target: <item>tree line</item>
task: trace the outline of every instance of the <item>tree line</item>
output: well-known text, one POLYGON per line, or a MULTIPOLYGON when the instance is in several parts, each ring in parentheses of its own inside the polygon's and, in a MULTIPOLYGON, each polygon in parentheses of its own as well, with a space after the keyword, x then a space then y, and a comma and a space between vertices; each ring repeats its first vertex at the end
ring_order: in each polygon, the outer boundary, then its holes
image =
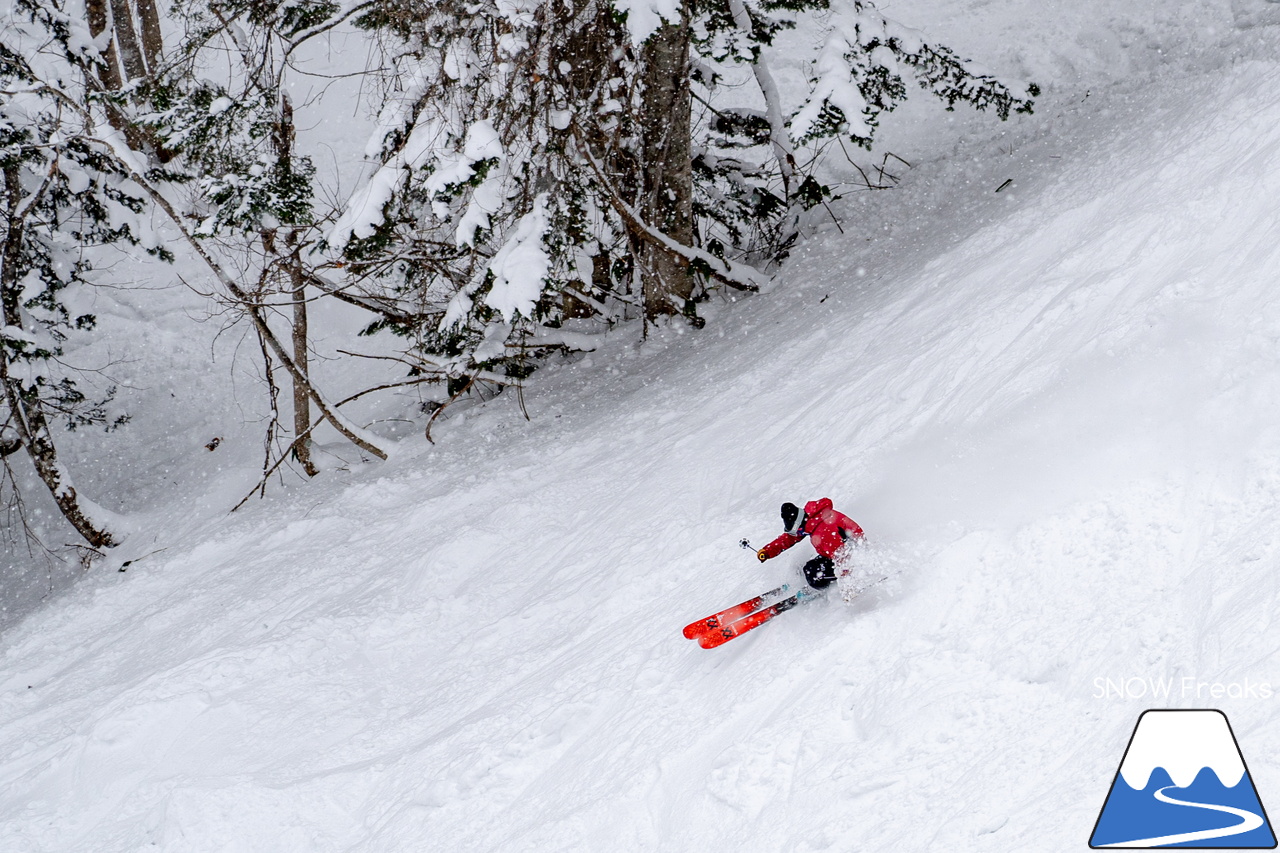
POLYGON ((95 318, 72 310, 75 291, 96 286, 86 247, 137 247, 163 264, 174 256, 150 225, 155 213, 216 285, 215 298, 251 327, 259 343, 271 409, 265 471, 288 460, 313 477, 312 434, 324 423, 371 456, 386 458, 380 440, 342 414, 354 398, 412 384, 440 384, 445 401, 470 393, 476 385, 517 386, 551 353, 583 347, 592 332, 625 323, 642 335, 655 323, 703 324, 697 305, 719 289, 753 291, 796 243, 804 218, 834 196, 818 165, 829 145, 870 147, 880 120, 915 89, 1000 116, 1031 110, 1036 88, 1018 92, 919 32, 897 25, 864 0, 184 0, 164 9, 154 0, 13 0, 0 41, 0 380, 0 451, 13 484, 11 459, 27 457, 67 520, 94 550, 116 545, 119 537, 80 495, 57 450, 58 429, 120 426, 110 394, 86 394, 62 354, 71 335, 94 335, 95 318), (366 174, 354 191, 334 201, 296 129, 297 57, 337 33, 358 35, 379 57, 362 88, 376 122, 366 174), (327 298, 355 306, 369 316, 365 333, 398 335, 402 378, 336 401, 311 378, 308 307, 327 298), (785 92, 769 62, 774 41, 801 23, 818 34, 802 93, 785 92))

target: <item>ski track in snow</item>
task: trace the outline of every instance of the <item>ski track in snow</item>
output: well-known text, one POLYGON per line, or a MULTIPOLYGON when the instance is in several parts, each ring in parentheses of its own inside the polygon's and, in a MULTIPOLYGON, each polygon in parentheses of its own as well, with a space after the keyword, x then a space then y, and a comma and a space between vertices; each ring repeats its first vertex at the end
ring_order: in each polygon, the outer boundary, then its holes
MULTIPOLYGON (((831 234, 800 248, 775 292, 718 310, 732 319, 636 349, 608 343, 587 362, 563 364, 525 394, 536 420, 526 426, 505 397, 463 423, 442 421, 436 449, 400 451, 393 464, 332 472, 308 488, 270 497, 120 574, 93 577, 7 634, 0 681, 0 849, 8 851, 161 851, 1048 850, 1083 848, 1134 719, 1148 702, 1094 699, 1094 678, 1130 675, 1276 683, 1280 472, 1280 307, 1275 202, 1280 181, 1280 72, 1275 63, 1241 60, 1176 80, 1177 87, 1100 90, 1075 117, 1046 119, 1006 162, 979 161, 965 178, 922 164, 917 193, 968 213, 939 254, 915 256, 925 238, 906 229, 877 249, 831 234), (824 495, 862 524, 899 577, 849 604, 822 601, 710 653, 679 636, 682 624, 792 577, 808 545, 762 568, 735 543, 773 536, 778 503, 824 495), (962 194, 965 179, 997 185, 1016 167, 1019 187, 997 196, 962 194), (605 369, 618 369, 616 388, 598 385, 605 369)), ((1263 795, 1280 789, 1278 718, 1270 703, 1224 700, 1263 795)))

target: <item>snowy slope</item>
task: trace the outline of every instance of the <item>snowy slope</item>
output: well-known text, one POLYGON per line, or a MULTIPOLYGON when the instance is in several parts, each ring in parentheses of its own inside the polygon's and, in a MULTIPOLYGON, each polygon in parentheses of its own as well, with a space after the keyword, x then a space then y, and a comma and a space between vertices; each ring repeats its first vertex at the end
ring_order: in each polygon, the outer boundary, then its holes
POLYGON ((1198 684, 1280 683, 1272 617, 1279 603, 1280 311, 1275 202, 1280 176, 1280 66, 1268 31, 1238 32, 1235 52, 1186 60, 1074 97, 1062 92, 1035 121, 1007 128, 1003 152, 974 144, 967 163, 925 159, 902 190, 851 201, 850 217, 908 209, 877 242, 829 230, 800 250, 770 294, 717 307, 705 333, 671 332, 638 348, 621 338, 582 360, 553 367, 526 393, 530 424, 509 396, 436 428, 436 448, 406 442, 392 462, 338 471, 184 534, 121 574, 107 567, 6 634, 0 674, 0 849, 18 851, 1083 850, 1136 716, 1148 706, 1220 707, 1229 715, 1264 804, 1280 790, 1280 718, 1273 698, 1197 695, 1198 684), (834 600, 803 609, 712 653, 679 637, 684 622, 791 577, 800 553, 761 567, 735 543, 774 535, 778 502, 826 496, 864 525, 896 581, 848 605, 834 600), (1097 697, 1096 678, 1191 678, 1166 699, 1097 697))

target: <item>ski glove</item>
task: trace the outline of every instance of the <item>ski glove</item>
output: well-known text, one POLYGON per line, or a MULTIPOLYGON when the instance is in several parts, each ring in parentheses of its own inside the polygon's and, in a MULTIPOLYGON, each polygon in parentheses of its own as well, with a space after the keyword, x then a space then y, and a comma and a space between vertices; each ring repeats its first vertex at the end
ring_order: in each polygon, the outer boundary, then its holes
POLYGON ((769 558, 765 550, 761 549, 762 550, 757 551, 757 557, 760 562, 764 562, 769 558))

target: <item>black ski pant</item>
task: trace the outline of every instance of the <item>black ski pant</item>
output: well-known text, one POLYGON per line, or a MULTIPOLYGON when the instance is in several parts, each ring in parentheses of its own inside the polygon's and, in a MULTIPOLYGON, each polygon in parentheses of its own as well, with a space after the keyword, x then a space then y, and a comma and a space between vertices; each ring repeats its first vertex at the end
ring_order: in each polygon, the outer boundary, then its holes
POLYGON ((818 556, 808 561, 803 567, 803 571, 806 581, 812 588, 820 590, 827 588, 836 581, 836 575, 834 563, 830 557, 818 556))

